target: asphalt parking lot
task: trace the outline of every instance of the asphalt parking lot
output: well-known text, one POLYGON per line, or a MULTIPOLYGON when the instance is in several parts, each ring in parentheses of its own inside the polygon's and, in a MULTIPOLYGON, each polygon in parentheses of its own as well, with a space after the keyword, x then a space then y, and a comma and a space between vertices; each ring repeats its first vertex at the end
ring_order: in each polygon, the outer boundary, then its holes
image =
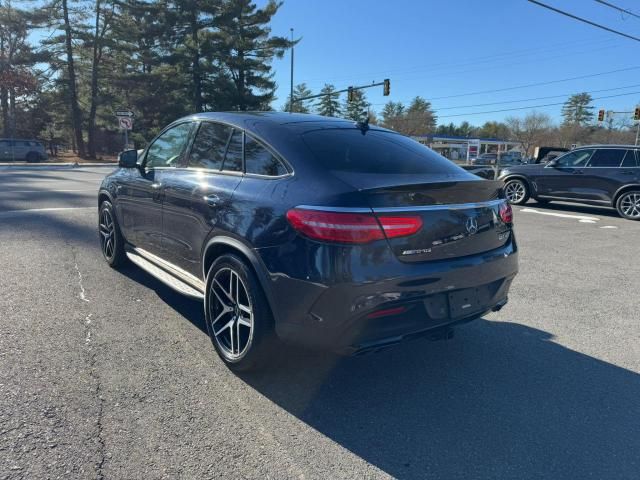
POLYGON ((520 269, 506 309, 460 328, 450 342, 412 342, 380 353, 353 358, 337 358, 289 349, 273 371, 240 376, 230 373, 216 356, 206 334, 200 305, 178 295, 132 265, 120 271, 110 269, 101 258, 96 231, 96 189, 109 168, 0 169, 0 478, 386 478, 637 478, 640 471, 640 314, 638 280, 640 276, 640 223, 622 220, 611 210, 561 205, 516 207, 515 220, 520 249, 520 269))

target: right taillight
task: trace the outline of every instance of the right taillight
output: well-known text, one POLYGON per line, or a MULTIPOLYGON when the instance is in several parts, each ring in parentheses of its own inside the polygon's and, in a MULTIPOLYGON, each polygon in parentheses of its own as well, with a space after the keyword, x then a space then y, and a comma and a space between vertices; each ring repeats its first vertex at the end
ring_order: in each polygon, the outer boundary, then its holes
POLYGON ((295 208, 287 212, 286 217, 289 222, 296 231, 310 238, 318 240, 341 243, 362 244, 386 238, 395 238, 414 234, 423 226, 420 217, 408 216, 384 216, 376 218, 373 214, 363 213, 333 212, 295 208))
POLYGON ((500 204, 499 211, 499 215, 502 221, 509 224, 512 223, 513 219, 513 213, 511 205, 507 202, 503 202, 505 203, 500 204))

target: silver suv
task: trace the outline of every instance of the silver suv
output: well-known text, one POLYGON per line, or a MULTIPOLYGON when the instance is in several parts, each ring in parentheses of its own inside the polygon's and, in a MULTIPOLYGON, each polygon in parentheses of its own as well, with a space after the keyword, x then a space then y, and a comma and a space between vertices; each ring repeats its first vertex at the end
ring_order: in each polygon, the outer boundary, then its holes
POLYGON ((0 138, 0 161, 16 161, 39 162, 47 159, 47 154, 44 146, 41 141, 25 139, 6 139, 0 138))

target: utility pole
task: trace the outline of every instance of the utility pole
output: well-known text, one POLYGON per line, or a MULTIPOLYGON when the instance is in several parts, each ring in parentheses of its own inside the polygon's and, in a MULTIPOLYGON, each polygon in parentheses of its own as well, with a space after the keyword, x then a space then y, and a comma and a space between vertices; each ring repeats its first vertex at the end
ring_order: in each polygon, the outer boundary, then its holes
POLYGON ((294 41, 293 43, 294 33, 293 35, 294 29, 290 27, 291 39, 291 56, 290 79, 290 96, 289 113, 292 113, 293 107, 293 102, 294 80, 294 41))

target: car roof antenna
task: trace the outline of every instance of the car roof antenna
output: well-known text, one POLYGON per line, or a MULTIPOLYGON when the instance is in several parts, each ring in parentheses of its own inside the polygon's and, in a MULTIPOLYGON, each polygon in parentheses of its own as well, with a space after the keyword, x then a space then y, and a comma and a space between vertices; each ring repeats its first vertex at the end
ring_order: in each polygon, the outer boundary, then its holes
POLYGON ((363 121, 359 121, 355 123, 356 127, 360 129, 363 135, 364 135, 367 130, 369 130, 369 121, 370 119, 368 115, 367 116, 363 121))

